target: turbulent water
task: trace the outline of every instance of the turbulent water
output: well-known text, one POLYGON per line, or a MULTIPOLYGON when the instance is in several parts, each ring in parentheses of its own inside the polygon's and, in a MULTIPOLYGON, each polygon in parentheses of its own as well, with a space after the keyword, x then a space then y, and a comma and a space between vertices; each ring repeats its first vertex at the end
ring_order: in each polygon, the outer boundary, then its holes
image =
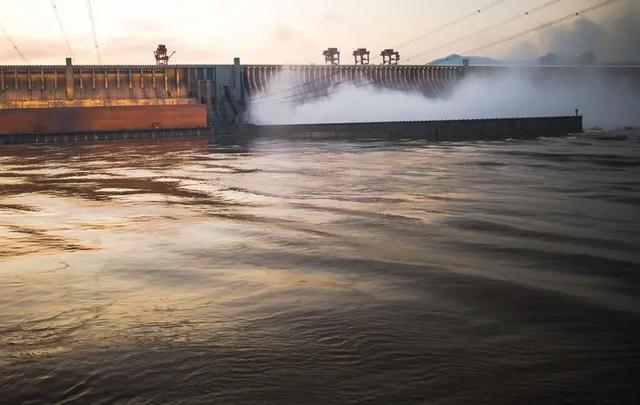
POLYGON ((152 144, 120 141, 59 146, 6 146, 0 152, 0 402, 96 402, 163 403, 167 402, 272 403, 638 403, 640 374, 640 130, 621 130, 560 139, 442 144, 419 142, 260 141, 240 146, 219 145, 205 140, 160 141, 152 144))

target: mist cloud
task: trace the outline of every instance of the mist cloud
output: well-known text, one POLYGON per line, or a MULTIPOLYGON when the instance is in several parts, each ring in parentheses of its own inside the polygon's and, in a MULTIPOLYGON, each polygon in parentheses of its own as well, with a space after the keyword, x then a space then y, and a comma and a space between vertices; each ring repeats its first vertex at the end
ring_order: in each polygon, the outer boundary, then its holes
POLYGON ((594 52, 599 63, 626 63, 631 62, 640 63, 640 2, 627 2, 623 7, 612 8, 608 15, 598 22, 588 18, 581 18, 573 22, 550 28, 539 33, 538 40, 534 42, 528 41, 518 43, 513 46, 510 57, 522 58, 524 48, 530 56, 535 53, 540 56, 550 53, 557 53, 575 59, 585 52, 594 52))
POLYGON ((624 126, 640 126, 640 90, 637 84, 624 77, 609 76, 602 74, 586 74, 577 78, 558 77, 542 80, 514 71, 509 74, 491 77, 470 77, 459 84, 450 95, 444 98, 427 98, 421 94, 379 89, 368 86, 345 85, 335 90, 326 98, 317 98, 302 104, 289 100, 281 101, 288 94, 282 92, 297 84, 285 73, 270 86, 273 98, 255 102, 250 109, 251 121, 258 124, 279 124, 422 120, 435 120, 573 115, 576 108, 584 115, 585 127, 617 128, 624 126))

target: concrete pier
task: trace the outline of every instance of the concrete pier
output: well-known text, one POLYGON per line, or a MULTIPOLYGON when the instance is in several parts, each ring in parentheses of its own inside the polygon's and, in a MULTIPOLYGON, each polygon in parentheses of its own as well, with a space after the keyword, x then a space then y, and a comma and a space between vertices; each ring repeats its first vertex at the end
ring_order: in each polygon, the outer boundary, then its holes
POLYGON ((164 129, 160 128, 112 131, 90 131, 70 133, 48 134, 37 133, 4 135, 0 136, 0 143, 51 143, 101 140, 204 136, 231 142, 265 138, 270 139, 305 140, 359 139, 382 140, 420 139, 436 142, 473 141, 483 140, 528 139, 539 137, 559 137, 583 132, 582 116, 515 118, 464 120, 361 123, 312 124, 296 125, 268 125, 264 126, 242 125, 231 135, 217 134, 205 128, 186 128, 164 129))
POLYGON ((0 136, 0 145, 5 144, 53 144, 119 140, 138 140, 155 139, 209 137, 213 135, 209 130, 197 128, 186 128, 184 129, 157 129, 143 130, 121 131, 110 131, 90 132, 63 134, 17 134, 0 136))
POLYGON ((237 136, 256 138, 304 139, 421 139, 436 142, 517 139, 529 139, 539 137, 554 137, 583 132, 582 116, 564 116, 558 117, 483 119, 467 120, 429 121, 389 122, 286 125, 244 126, 238 131, 237 136))

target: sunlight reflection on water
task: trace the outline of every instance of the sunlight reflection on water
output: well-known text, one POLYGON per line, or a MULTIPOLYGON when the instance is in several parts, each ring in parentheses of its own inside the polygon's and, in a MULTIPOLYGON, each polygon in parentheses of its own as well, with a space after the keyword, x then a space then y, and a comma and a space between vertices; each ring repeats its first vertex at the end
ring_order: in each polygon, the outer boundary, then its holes
POLYGON ((250 402, 258 398, 271 402, 340 402, 376 400, 436 400, 460 402, 478 396, 509 404, 526 396, 534 401, 606 398, 627 393, 638 376, 639 284, 640 139, 635 134, 621 142, 586 137, 575 139, 460 144, 262 141, 252 145, 224 147, 202 140, 7 147, 0 149, 0 239, 0 391, 11 403, 43 398, 49 403, 69 398, 123 400, 250 402), (608 384, 593 384, 604 377, 608 384))

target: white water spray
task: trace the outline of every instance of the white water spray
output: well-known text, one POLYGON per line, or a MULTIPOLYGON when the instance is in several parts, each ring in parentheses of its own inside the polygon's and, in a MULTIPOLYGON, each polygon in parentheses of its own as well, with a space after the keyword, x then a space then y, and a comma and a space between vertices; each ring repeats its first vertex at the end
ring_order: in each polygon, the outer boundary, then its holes
MULTIPOLYGON (((250 106, 251 121, 257 124, 285 124, 347 122, 500 118, 573 115, 577 108, 584 117, 585 127, 616 128, 626 126, 640 127, 640 90, 637 83, 628 78, 587 72, 577 77, 565 74, 544 78, 514 70, 506 74, 487 77, 469 77, 457 85, 450 94, 437 98, 429 98, 417 93, 409 93, 353 84, 344 84, 330 92, 327 97, 313 99, 303 104, 291 97, 296 91, 290 89, 298 84, 290 73, 284 72, 270 83, 266 98, 257 101, 250 106)), ((302 87, 296 87, 297 93, 302 91, 302 87)))

